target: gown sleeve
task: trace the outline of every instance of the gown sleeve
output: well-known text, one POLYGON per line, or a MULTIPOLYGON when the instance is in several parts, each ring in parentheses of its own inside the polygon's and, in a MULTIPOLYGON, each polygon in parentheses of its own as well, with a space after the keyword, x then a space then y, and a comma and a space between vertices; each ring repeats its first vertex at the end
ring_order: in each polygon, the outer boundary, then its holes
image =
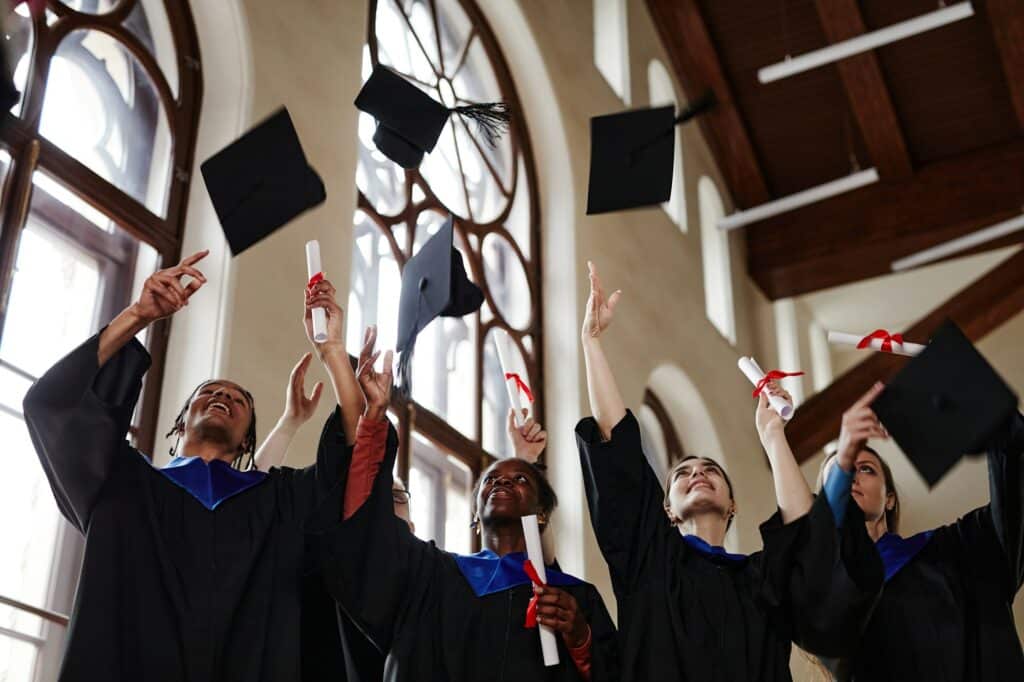
POLYGON ((617 631, 598 591, 588 583, 587 602, 583 607, 591 632, 590 665, 590 682, 617 682, 620 678, 619 643, 617 631))
POLYGON ((60 360, 32 385, 24 398, 23 409, 29 433, 62 515, 83 534, 87 531, 92 511, 102 488, 115 466, 117 458, 127 446, 125 439, 141 389, 143 376, 150 366, 150 356, 143 346, 134 338, 102 366, 98 366, 99 333, 60 360))
MULTIPOLYGON (((341 609, 371 640, 380 651, 389 651, 408 626, 415 631, 418 610, 426 607, 429 600, 429 590, 440 570, 440 549, 413 536, 405 522, 394 514, 392 491, 393 471, 398 442, 396 430, 389 424, 384 457, 367 500, 348 520, 341 520, 344 485, 336 487, 337 500, 321 506, 321 512, 307 527, 307 533, 316 543, 327 587, 341 609)), ((353 456, 353 461, 362 455, 358 449, 353 456)))
POLYGON ((639 425, 633 414, 629 410, 614 428, 608 441, 603 441, 597 422, 592 417, 581 420, 575 429, 591 522, 602 553, 608 565, 616 594, 629 594, 641 579, 669 526, 663 506, 663 492, 642 451, 639 425))
POLYGON ((1000 585, 1008 601, 1012 600, 1024 581, 1024 526, 1022 522, 1022 497, 1024 493, 1024 468, 1021 463, 1024 450, 1024 416, 1016 412, 1005 426, 989 441, 987 454, 989 474, 990 503, 965 515, 952 526, 936 531, 940 533, 955 530, 964 555, 975 567, 978 577, 990 579, 1000 585))

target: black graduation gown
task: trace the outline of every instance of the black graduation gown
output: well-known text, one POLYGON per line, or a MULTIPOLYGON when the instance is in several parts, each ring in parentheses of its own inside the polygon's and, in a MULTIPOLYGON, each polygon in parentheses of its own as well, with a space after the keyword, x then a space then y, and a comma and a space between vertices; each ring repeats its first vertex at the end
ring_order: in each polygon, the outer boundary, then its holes
POLYGON ((901 680, 926 680, 938 682, 1019 682, 1024 679, 1024 658, 1013 620, 1012 602, 1024 579, 1024 527, 1022 523, 1022 495, 1024 491, 1024 418, 1018 413, 991 445, 988 453, 990 504, 972 511, 954 523, 935 530, 928 544, 887 582, 854 657, 838 669, 840 679, 851 677, 859 682, 883 682, 901 680))
MULTIPOLYGON (((456 565, 455 556, 413 536, 405 522, 394 515, 392 495, 392 473, 397 447, 397 433, 389 424, 386 455, 375 479, 370 497, 350 519, 339 523, 337 518, 324 518, 320 536, 327 584, 343 609, 382 651, 389 651, 384 674, 385 681, 492 682, 577 681, 581 678, 559 636, 560 665, 545 669, 537 630, 524 628, 526 608, 532 594, 531 586, 524 585, 478 598, 456 565), (360 547, 363 553, 347 552, 345 547, 360 547)), ((597 590, 588 583, 563 588, 574 596, 592 629, 591 678, 593 682, 618 680, 618 649, 615 629, 597 590)))
POLYGON ((159 472, 124 439, 150 357, 135 339, 101 367, 97 367, 98 334, 70 353, 42 376, 27 393, 23 407, 28 428, 61 512, 85 537, 85 551, 60 677, 63 681, 128 680, 191 682, 345 679, 329 655, 300 661, 300 638, 312 628, 338 632, 333 610, 302 615, 302 575, 308 567, 301 522, 340 479, 341 460, 349 455, 337 409, 324 426, 316 465, 304 469, 274 468, 265 480, 227 500, 211 511, 159 472))
MULTIPOLYGON (((618 605, 618 619, 622 649, 622 680, 670 680, 682 682, 745 681, 790 681, 791 640, 805 636, 811 644, 837 646, 835 634, 854 631, 882 585, 881 562, 864 562, 864 575, 850 572, 842 562, 832 513, 824 497, 815 501, 810 514, 784 525, 778 512, 760 527, 764 549, 749 556, 744 563, 713 559, 691 547, 668 521, 663 508, 663 492, 642 451, 639 424, 630 412, 614 428, 609 441, 603 443, 598 425, 591 417, 579 422, 576 432, 592 525, 609 569, 618 605), (809 612, 807 619, 797 619, 793 602, 788 597, 795 591, 809 612), (827 608, 820 608, 814 600, 828 598, 827 608)), ((865 529, 862 540, 871 552, 865 529)))

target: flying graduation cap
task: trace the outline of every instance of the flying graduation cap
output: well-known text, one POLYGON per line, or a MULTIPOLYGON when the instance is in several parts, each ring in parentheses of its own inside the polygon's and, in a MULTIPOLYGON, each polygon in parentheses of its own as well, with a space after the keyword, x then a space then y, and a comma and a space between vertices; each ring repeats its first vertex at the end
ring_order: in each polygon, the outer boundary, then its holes
POLYGON ((305 211, 322 203, 327 198, 323 182, 307 161, 287 109, 283 107, 203 163, 201 169, 205 183, 233 255, 237 255, 271 234, 305 211))
POLYGON ((925 349, 909 361, 873 402, 872 409, 931 488, 966 454, 978 453, 988 449, 992 439, 1017 411, 1017 397, 954 323, 947 321, 936 333, 925 349))
POLYGON ((438 102, 413 83, 385 66, 378 64, 360 91, 354 103, 357 108, 373 116, 378 121, 373 141, 378 150, 388 158, 406 169, 415 169, 420 165, 425 154, 433 150, 451 114, 456 114, 474 123, 487 144, 494 147, 499 137, 507 131, 510 118, 505 102, 475 104, 449 108, 438 102))
POLYGON ((401 354, 398 365, 399 389, 406 398, 411 395, 411 366, 417 335, 436 317, 461 317, 479 309, 485 299, 482 291, 468 278, 460 252, 453 245, 453 220, 450 215, 443 225, 404 266, 399 306, 397 349, 401 354))
POLYGON ((677 115, 673 106, 640 109, 591 118, 591 156, 587 211, 589 215, 660 204, 670 199, 675 148, 675 127, 711 109, 715 103, 714 95, 709 91, 677 115))

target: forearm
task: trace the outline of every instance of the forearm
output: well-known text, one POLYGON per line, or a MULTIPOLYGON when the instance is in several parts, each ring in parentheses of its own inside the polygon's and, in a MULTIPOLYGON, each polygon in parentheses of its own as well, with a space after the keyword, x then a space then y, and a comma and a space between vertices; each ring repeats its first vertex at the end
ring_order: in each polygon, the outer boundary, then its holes
POLYGON ((260 446, 255 455, 255 465, 258 470, 265 472, 275 466, 280 466, 284 463, 290 444, 298 430, 298 425, 282 416, 271 432, 260 446))
POLYGON ((610 439, 613 428, 622 420, 626 413, 625 405, 611 369, 599 340, 597 337, 586 336, 583 340, 583 345, 587 379, 588 395, 592 412, 604 439, 610 439))
POLYGON ((780 429, 768 435, 763 443, 771 465, 777 504, 780 511, 783 523, 788 523, 801 517, 810 511, 813 501, 813 496, 794 456, 783 431, 780 429))
POLYGON ((347 352, 342 348, 323 352, 321 358, 327 371, 337 402, 341 409, 343 425, 348 445, 354 445, 356 438, 356 432, 359 420, 365 409, 365 400, 351 365, 347 352))
POLYGON ((148 323, 140 319, 131 305, 115 317, 100 334, 99 339, 97 356, 98 366, 101 367, 130 341, 135 335, 146 327, 148 323))

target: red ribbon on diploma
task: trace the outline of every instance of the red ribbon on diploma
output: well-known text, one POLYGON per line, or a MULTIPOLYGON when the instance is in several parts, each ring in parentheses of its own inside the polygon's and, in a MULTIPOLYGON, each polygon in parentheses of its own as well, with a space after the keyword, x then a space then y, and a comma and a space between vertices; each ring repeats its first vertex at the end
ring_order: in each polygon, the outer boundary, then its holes
MULTIPOLYGON (((526 611, 525 628, 535 628, 537 625, 537 610, 539 595, 533 594, 526 611)), ((523 564, 523 570, 535 585, 540 586, 546 585, 541 580, 530 560, 526 559, 523 564)))
POLYGON ((801 376, 805 374, 802 371, 796 372, 785 372, 778 370, 771 370, 757 383, 753 392, 753 397, 758 397, 771 381, 778 380, 786 377, 801 376))
POLYGON ((319 282, 324 280, 324 275, 322 271, 318 272, 311 277, 307 286, 307 288, 311 288, 315 286, 319 282))
POLYGON ((535 400, 529 387, 522 379, 519 374, 515 373, 507 372, 505 376, 506 381, 514 378, 517 388, 523 392, 531 403, 535 400))
POLYGON ((878 329, 861 339, 857 346, 858 349, 868 348, 872 340, 877 339, 882 339, 881 351, 886 352, 892 352, 892 343, 895 342, 901 345, 904 343, 902 334, 889 334, 889 332, 883 329, 878 329))

